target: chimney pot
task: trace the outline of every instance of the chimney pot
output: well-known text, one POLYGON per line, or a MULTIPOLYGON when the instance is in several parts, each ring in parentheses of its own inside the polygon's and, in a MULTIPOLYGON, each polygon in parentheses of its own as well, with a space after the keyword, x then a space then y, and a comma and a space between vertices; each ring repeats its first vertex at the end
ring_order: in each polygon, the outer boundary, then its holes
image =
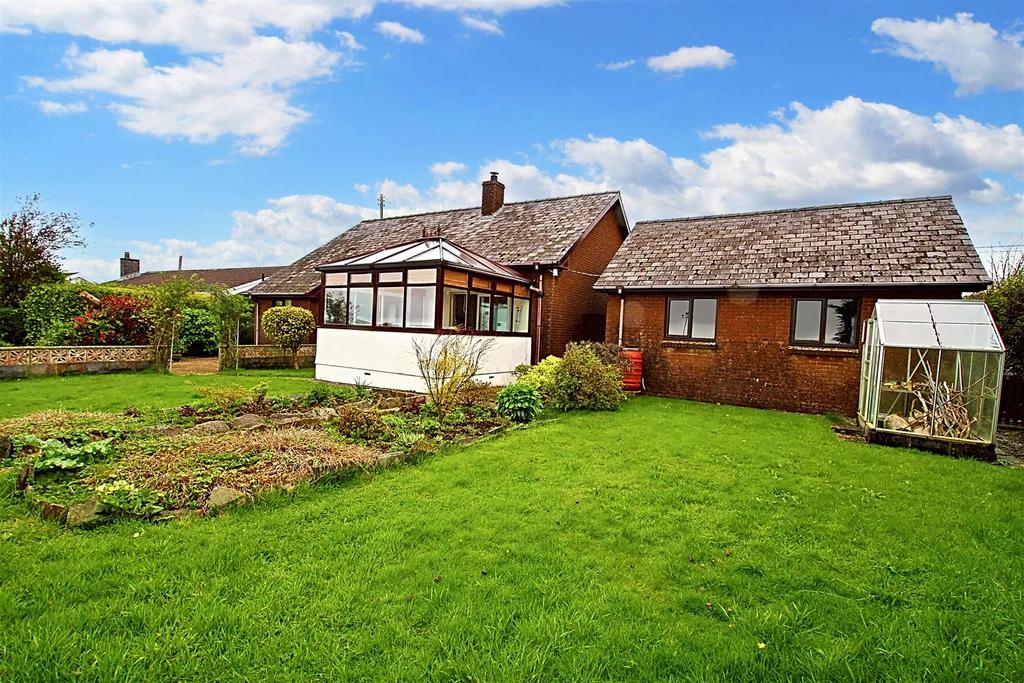
POLYGON ((505 186, 498 179, 498 172, 491 171, 489 180, 485 180, 482 184, 482 196, 481 211, 482 215, 491 215, 495 213, 503 206, 505 186))

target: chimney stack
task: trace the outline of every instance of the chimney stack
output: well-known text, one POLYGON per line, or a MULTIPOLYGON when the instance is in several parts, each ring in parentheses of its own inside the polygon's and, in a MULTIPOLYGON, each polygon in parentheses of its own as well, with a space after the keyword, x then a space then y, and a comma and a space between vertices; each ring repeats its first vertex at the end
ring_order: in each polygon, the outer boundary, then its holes
POLYGON ((120 278, 123 279, 139 274, 140 270, 140 259, 131 258, 129 252, 125 250, 123 257, 120 258, 120 278))
POLYGON ((486 216, 494 214, 503 206, 505 185, 498 181, 498 172, 492 171, 490 174, 490 180, 482 182, 482 196, 481 213, 486 216))
POLYGON ((178 271, 181 271, 183 266, 183 255, 179 255, 178 260, 178 271))

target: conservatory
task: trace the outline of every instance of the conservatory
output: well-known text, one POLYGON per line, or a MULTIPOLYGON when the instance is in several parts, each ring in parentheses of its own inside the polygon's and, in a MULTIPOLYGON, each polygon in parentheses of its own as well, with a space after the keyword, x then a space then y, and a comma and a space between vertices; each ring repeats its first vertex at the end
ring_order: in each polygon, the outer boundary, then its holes
POLYGON ((515 367, 531 361, 532 337, 530 333, 531 283, 519 273, 440 237, 427 237, 320 266, 323 286, 323 318, 317 334, 316 377, 321 380, 411 391, 424 390, 415 355, 414 342, 429 343, 440 335, 461 334, 492 338, 477 379, 501 385, 513 381, 515 367))
POLYGON ((879 300, 867 325, 863 352, 858 416, 870 440, 936 448, 948 452, 957 451, 950 444, 990 446, 995 439, 1005 349, 988 308, 982 301, 879 300))

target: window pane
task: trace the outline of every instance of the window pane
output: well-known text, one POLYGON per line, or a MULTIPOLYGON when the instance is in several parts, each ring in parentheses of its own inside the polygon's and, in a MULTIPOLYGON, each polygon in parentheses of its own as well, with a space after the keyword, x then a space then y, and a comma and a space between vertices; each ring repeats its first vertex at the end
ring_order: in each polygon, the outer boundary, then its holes
POLYGON ((690 304, 689 300, 681 299, 674 299, 669 301, 668 314, 668 334, 671 336, 687 336, 690 311, 690 304))
POLYGON ((470 319, 470 328, 481 331, 490 331, 490 295, 473 292, 471 292, 469 297, 470 319))
POLYGON ((466 328, 467 291, 450 288, 445 288, 443 302, 443 327, 448 329, 461 328, 466 328))
POLYGON ((530 315, 529 311, 530 305, 529 299, 520 299, 518 298, 514 300, 513 311, 512 331, 518 333, 529 333, 530 315))
POLYGON ((402 272, 382 272, 378 274, 378 282, 383 283, 402 283, 402 272))
POLYGON ((372 273, 352 273, 350 275, 349 282, 352 284, 368 284, 372 282, 372 273))
POLYGON ((794 334, 794 340, 816 342, 820 341, 821 301, 811 300, 803 300, 796 303, 794 334))
POLYGON ((348 282, 348 273, 343 272, 341 273, 325 273, 325 284, 328 286, 345 286, 348 282))
POLYGON ((825 325, 825 343, 836 344, 852 345, 856 339, 859 318, 858 313, 858 302, 854 299, 828 299, 825 325))
POLYGON ((387 327, 401 327, 404 305, 404 287, 380 287, 377 291, 377 325, 387 327))
POLYGON ((697 339, 714 339, 716 330, 717 299, 693 299, 693 315, 691 337, 697 339))
POLYGON ((349 306, 350 324, 355 325, 363 325, 368 326, 372 324, 373 292, 373 288, 353 288, 349 290, 349 306))
POLYGON ((437 273, 436 269, 418 269, 416 270, 409 270, 407 273, 407 282, 410 284, 432 284, 436 282, 437 273))
POLYGON ((510 304, 511 298, 506 296, 498 295, 494 297, 494 332, 510 332, 511 315, 510 304))
POLYGON ((406 302, 406 327, 434 328, 435 296, 435 286, 426 286, 424 287, 408 287, 406 302))
POLYGON ((335 324, 348 324, 347 290, 343 288, 327 288, 325 291, 325 310, 324 319, 326 323, 335 324))
POLYGON ((464 287, 468 287, 469 278, 468 274, 455 271, 446 270, 444 273, 444 284, 464 287))

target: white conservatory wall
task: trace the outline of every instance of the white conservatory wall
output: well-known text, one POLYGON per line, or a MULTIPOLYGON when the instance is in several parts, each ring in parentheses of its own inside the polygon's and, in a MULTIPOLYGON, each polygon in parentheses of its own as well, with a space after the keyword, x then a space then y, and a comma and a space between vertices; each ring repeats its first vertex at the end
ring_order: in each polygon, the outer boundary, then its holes
MULTIPOLYGON (((426 389, 418 371, 412 342, 415 337, 430 343, 437 335, 432 334, 332 328, 318 328, 316 350, 316 378, 325 381, 350 384, 365 384, 380 388, 422 392, 426 389)), ((500 385, 514 382, 514 367, 530 361, 531 337, 480 337, 494 340, 483 362, 481 373, 476 376, 479 381, 500 385)))

